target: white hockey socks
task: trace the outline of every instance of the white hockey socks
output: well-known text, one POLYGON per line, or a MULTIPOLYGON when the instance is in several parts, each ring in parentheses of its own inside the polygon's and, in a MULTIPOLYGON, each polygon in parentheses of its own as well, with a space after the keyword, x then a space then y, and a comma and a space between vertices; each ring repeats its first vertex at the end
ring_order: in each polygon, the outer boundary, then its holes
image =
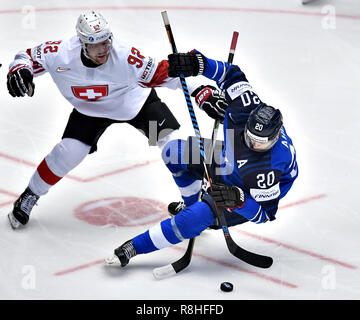
POLYGON ((32 191, 39 196, 41 196, 47 193, 51 187, 61 180, 64 176, 82 162, 82 161, 90 151, 90 146, 83 143, 84 142, 69 138, 65 138, 53 148, 51 152, 44 158, 31 178, 29 186, 32 191))

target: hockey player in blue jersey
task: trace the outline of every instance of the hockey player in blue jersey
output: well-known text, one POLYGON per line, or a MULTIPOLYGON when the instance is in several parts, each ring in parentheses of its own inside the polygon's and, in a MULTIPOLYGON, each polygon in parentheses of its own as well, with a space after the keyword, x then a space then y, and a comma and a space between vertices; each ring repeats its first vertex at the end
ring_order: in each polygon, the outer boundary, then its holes
POLYGON ((213 184, 198 202, 203 173, 203 166, 191 156, 193 148, 188 147, 191 141, 175 140, 169 142, 163 151, 163 158, 182 194, 183 203, 173 203, 169 205, 169 211, 174 216, 162 221, 145 232, 133 238, 114 250, 114 256, 121 266, 126 266, 131 258, 138 254, 144 254, 176 244, 186 239, 195 237, 208 227, 215 229, 219 227, 216 216, 216 206, 223 211, 229 227, 249 221, 256 223, 262 223, 275 220, 279 200, 287 194, 298 175, 295 148, 283 125, 282 114, 279 110, 262 102, 238 66, 230 66, 226 63, 209 59, 197 51, 169 55, 169 76, 176 77, 183 73, 184 77, 202 75, 217 82, 220 89, 224 91, 225 95, 212 86, 203 86, 194 92, 196 102, 210 116, 224 123, 224 142, 219 156, 214 156, 214 161, 210 169, 213 184), (185 157, 186 147, 189 155, 185 157))

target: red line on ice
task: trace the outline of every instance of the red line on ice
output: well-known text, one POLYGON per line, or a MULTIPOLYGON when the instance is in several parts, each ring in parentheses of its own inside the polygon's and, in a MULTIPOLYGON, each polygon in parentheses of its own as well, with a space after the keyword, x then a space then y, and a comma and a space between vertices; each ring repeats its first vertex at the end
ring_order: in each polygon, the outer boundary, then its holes
POLYGON ((102 258, 101 260, 97 260, 89 263, 72 268, 61 271, 54 273, 54 275, 59 276, 74 272, 83 269, 88 268, 90 267, 104 262, 104 260, 102 258))
MULTIPOLYGON (((233 230, 237 232, 247 236, 252 237, 265 242, 274 244, 285 248, 291 250, 313 257, 321 260, 336 264, 349 269, 357 269, 358 267, 345 262, 316 253, 312 252, 308 250, 302 249, 295 246, 291 245, 275 240, 259 235, 235 228, 233 230)), ((281 206, 279 206, 279 210, 284 209, 298 205, 306 203, 326 197, 325 193, 313 196, 281 206)))
MULTIPOLYGON (((239 271, 247 273, 252 275, 275 283, 284 286, 291 288, 297 288, 298 286, 289 282, 270 276, 253 271, 247 269, 240 266, 237 266, 233 264, 216 259, 212 258, 212 257, 196 253, 193 253, 193 255, 214 263, 216 263, 226 267, 232 268, 239 271)), ((64 270, 54 273, 55 276, 60 276, 75 272, 84 269, 103 263, 104 259, 98 260, 85 264, 64 270)), ((173 249, 184 252, 185 249, 173 246, 175 247, 170 247, 173 249)))
MULTIPOLYGON (((10 192, 6 190, 0 189, 0 194, 5 194, 5 195, 10 197, 13 198, 17 198, 18 196, 17 194, 13 193, 10 192)), ((0 208, 11 204, 15 201, 14 200, 10 200, 2 203, 0 203, 0 208)))
MULTIPOLYGON (((193 255, 214 263, 243 272, 244 272, 265 280, 270 281, 279 285, 285 286, 291 288, 296 288, 299 286, 297 285, 284 280, 254 271, 245 268, 231 263, 227 262, 208 256, 194 252, 193 251, 193 255)), ((185 252, 185 249, 177 247, 172 247, 170 248, 185 252)))
MULTIPOLYGON (((247 269, 242 267, 207 256, 194 252, 193 255, 221 265, 251 274, 257 277, 291 288, 297 288, 298 286, 289 282, 273 277, 253 271, 247 269)), ((93 262, 72 268, 54 273, 54 275, 63 275, 67 274, 86 268, 102 263, 103 260, 98 260, 93 262)), ((281 208, 285 208, 305 203, 325 197, 326 195, 322 194, 307 198, 285 205, 281 208)), ((233 229, 249 236, 257 237, 256 238, 264 241, 265 237, 258 236, 247 232, 246 233, 236 229, 233 229)), ((184 251, 184 249, 174 246, 170 248, 177 250, 184 251)), ((280 244, 274 240, 266 238, 270 242, 275 243, 278 245, 280 244)), ((295 250, 302 253, 307 252, 304 250, 299 249, 295 250)), ((291 248, 293 246, 286 245, 284 243, 284 247, 291 248)), ((334 262, 335 260, 328 258, 325 260, 334 262)), ((320 255, 315 254, 316 257, 324 257, 320 255)))
POLYGON ((35 167, 37 166, 34 163, 21 159, 18 158, 7 154, 1 153, 0 152, 0 157, 11 161, 23 164, 28 166, 35 167))
POLYGON ((18 197, 18 195, 16 194, 3 189, 0 189, 0 193, 4 194, 11 197, 18 197))
POLYGON ((317 195, 302 199, 285 205, 279 206, 279 210, 288 208, 294 206, 306 203, 311 201, 320 199, 326 197, 326 194, 320 194, 318 195, 317 195))
POLYGON ((136 169, 140 167, 146 166, 156 162, 160 161, 160 159, 152 159, 154 160, 149 160, 142 163, 139 163, 122 168, 111 171, 106 173, 100 174, 96 176, 88 178, 85 178, 81 179, 81 182, 89 182, 103 178, 109 176, 124 172, 129 170, 136 169))
POLYGON ((8 201, 6 202, 0 203, 0 208, 5 206, 10 205, 14 203, 14 200, 10 200, 12 201, 8 201))
MULTIPOLYGON (((122 168, 118 169, 91 177, 87 178, 83 178, 68 174, 64 178, 72 179, 73 180, 84 183, 90 182, 107 177, 113 175, 114 175, 130 170, 149 165, 156 162, 160 161, 160 159, 152 159, 154 160, 149 160, 144 162, 135 164, 122 168)), ((26 165, 32 167, 37 167, 37 165, 29 161, 24 160, 7 154, 1 153, 0 154, 0 158, 2 158, 15 162, 26 165)))
MULTIPOLYGON (((196 11, 213 11, 217 12, 221 11, 230 12, 239 12, 258 13, 275 14, 292 15, 315 16, 327 16, 329 13, 323 13, 319 11, 305 11, 293 10, 273 9, 253 8, 231 7, 212 7, 206 6, 202 7, 198 6, 170 6, 167 5, 163 6, 108 6, 86 7, 64 7, 42 8, 38 8, 34 7, 34 12, 48 12, 71 11, 96 10, 157 10, 161 11, 165 10, 196 11)), ((336 13, 334 17, 348 19, 353 19, 357 20, 360 19, 360 15, 352 15, 346 14, 336 13)), ((7 10, 0 10, 0 14, 14 14, 23 13, 23 9, 11 9, 7 10)))
POLYGON ((310 256, 321 260, 336 264, 349 269, 357 269, 358 267, 339 260, 333 258, 327 257, 323 255, 309 251, 309 250, 302 249, 295 246, 291 245, 275 240, 262 236, 245 231, 243 230, 235 229, 233 230, 237 232, 243 234, 247 236, 252 237, 265 242, 274 244, 285 248, 291 250, 310 256))

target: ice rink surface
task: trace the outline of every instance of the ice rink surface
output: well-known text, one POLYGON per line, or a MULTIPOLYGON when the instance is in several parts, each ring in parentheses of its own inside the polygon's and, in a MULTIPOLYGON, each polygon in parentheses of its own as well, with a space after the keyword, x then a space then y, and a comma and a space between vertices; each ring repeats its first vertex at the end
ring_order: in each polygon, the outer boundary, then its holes
MULTIPOLYGON (((0 51, 1 67, 0 109, 0 299, 64 299, 171 300, 188 299, 215 300, 360 299, 360 212, 358 206, 360 175, 359 108, 360 58, 360 2, 356 0, 319 0, 304 6, 300 0, 182 1, 129 1, 57 1, 29 0, 3 3, 0 12, 0 24, 4 39, 0 51), (81 10, 96 8, 108 19, 115 36, 133 45, 143 53, 161 60, 171 51, 160 13, 167 9, 179 52, 196 48, 211 58, 226 60, 233 30, 240 33, 234 62, 242 68, 262 100, 281 109, 287 131, 293 140, 297 153, 299 176, 290 192, 282 201, 275 221, 261 225, 249 223, 229 229, 234 240, 245 249, 273 257, 274 263, 270 269, 262 270, 239 261, 228 252, 221 231, 206 231, 196 240, 193 259, 189 267, 177 276, 159 281, 152 276, 152 269, 175 261, 184 253, 187 243, 145 255, 135 257, 125 269, 104 268, 102 259, 112 253, 113 249, 166 217, 167 203, 180 200, 180 195, 156 148, 148 146, 146 139, 129 125, 114 125, 107 130, 99 142, 99 149, 40 199, 25 229, 14 231, 10 228, 6 216, 16 198, 25 188, 36 167, 60 139, 72 107, 60 94, 48 74, 35 79, 35 97, 13 98, 7 93, 6 78, 8 66, 17 52, 37 45, 43 42, 68 38, 75 34, 75 22, 81 10), (220 292, 219 284, 228 280, 235 285, 232 293, 220 292)), ((162 88, 157 92, 182 124, 181 134, 185 137, 193 132, 182 92, 162 88)), ((213 121, 196 108, 202 134, 210 138, 213 121)))

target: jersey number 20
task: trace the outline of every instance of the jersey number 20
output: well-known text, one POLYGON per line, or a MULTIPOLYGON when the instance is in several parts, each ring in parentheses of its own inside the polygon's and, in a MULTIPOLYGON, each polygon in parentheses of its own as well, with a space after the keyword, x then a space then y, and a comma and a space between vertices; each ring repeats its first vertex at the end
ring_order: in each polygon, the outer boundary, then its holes
POLYGON ((269 173, 265 174, 264 173, 256 175, 257 180, 257 184, 259 188, 265 188, 269 187, 274 184, 275 180, 275 176, 274 171, 270 171, 269 173))

